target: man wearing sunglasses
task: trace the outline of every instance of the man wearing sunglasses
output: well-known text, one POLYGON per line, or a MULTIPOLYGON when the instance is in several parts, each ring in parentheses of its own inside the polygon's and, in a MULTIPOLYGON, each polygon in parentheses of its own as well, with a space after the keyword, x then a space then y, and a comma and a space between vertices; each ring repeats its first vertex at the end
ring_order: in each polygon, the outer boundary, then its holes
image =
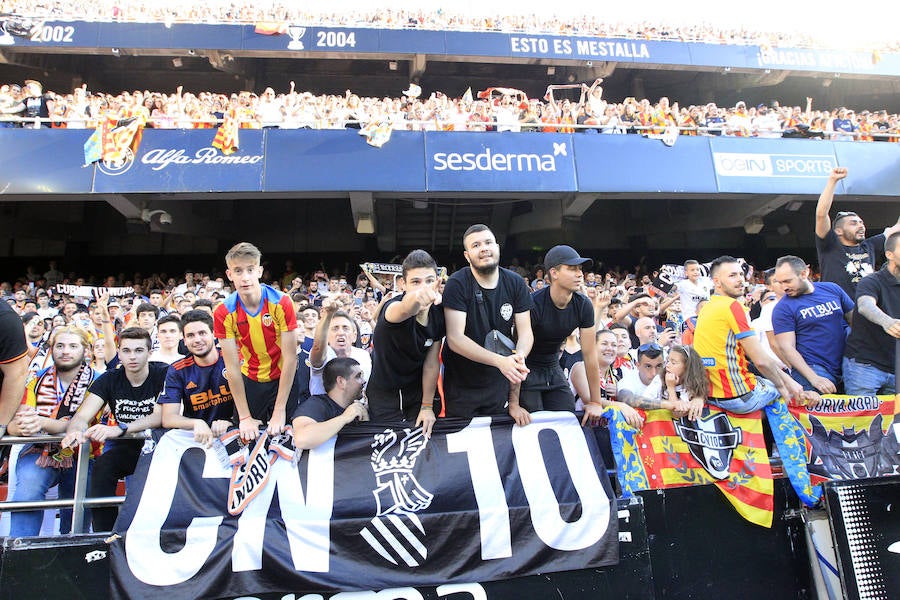
POLYGON ((817 256, 821 272, 821 280, 838 284, 852 299, 856 296, 856 285, 859 280, 875 271, 875 262, 884 255, 885 239, 900 229, 900 222, 878 234, 867 238, 865 223, 854 211, 839 211, 832 222, 830 212, 837 182, 845 178, 848 172, 846 168, 838 167, 833 169, 817 203, 815 227, 817 256))
POLYGON ((654 403, 654 405, 634 404, 630 400, 634 395, 639 399, 659 399, 661 392, 661 380, 658 375, 664 367, 665 359, 662 347, 654 341, 639 346, 637 350, 637 368, 623 372, 622 379, 617 382, 617 397, 627 404, 631 404, 637 408, 663 408, 654 403), (622 394, 627 391, 631 394, 622 394))

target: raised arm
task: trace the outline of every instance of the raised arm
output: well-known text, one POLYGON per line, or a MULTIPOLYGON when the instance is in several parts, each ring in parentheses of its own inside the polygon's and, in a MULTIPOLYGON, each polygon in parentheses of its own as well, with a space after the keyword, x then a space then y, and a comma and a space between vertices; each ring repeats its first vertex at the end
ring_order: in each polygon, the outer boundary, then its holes
POLYGON ((326 357, 328 332, 332 320, 340 305, 336 298, 330 297, 324 299, 322 306, 322 315, 316 327, 313 344, 309 359, 311 367, 318 369, 324 366, 326 357))
POLYGON ((108 363, 114 359, 117 353, 116 334, 108 308, 109 297, 109 293, 103 293, 97 297, 97 305, 101 315, 102 330, 104 341, 104 362, 108 363))
POLYGON ((829 214, 833 203, 835 190, 838 182, 847 176, 847 169, 843 167, 835 167, 829 177, 824 189, 820 195, 816 206, 815 215, 815 232, 817 237, 821 239, 825 238, 831 228, 832 224, 829 214))

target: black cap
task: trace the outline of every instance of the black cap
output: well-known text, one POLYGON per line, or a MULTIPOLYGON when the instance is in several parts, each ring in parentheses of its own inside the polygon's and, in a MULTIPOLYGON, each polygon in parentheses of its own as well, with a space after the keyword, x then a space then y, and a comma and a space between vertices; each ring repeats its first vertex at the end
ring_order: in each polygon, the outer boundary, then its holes
POLYGON ((547 269, 553 268, 562 265, 575 266, 577 265, 586 266, 590 269, 593 265, 593 260, 589 258, 583 258, 571 247, 567 245, 557 245, 550 249, 547 253, 544 260, 544 264, 547 269))

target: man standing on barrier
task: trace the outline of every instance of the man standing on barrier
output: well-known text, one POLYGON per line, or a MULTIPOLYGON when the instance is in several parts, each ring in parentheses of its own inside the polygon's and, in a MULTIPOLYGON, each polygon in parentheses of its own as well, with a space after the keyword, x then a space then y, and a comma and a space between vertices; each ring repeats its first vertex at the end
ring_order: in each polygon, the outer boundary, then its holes
MULTIPOLYGON (((94 462, 89 485, 89 497, 114 496, 119 479, 134 473, 143 444, 142 440, 114 440, 119 437, 155 428, 161 426, 161 410, 156 400, 163 390, 168 364, 149 361, 151 342, 150 334, 141 327, 129 327, 120 332, 118 356, 123 367, 107 371, 91 384, 88 395, 68 425, 62 443, 63 448, 73 448, 87 441, 104 442, 104 452, 94 462), (114 425, 88 424, 107 405, 115 421, 114 425)), ((118 508, 93 508, 93 531, 111 531, 115 523, 118 508)))
MULTIPOLYGON (((25 437, 47 434, 61 434, 65 432, 69 419, 84 401, 95 374, 86 358, 86 352, 91 346, 90 334, 80 327, 70 325, 55 329, 50 339, 52 365, 36 374, 28 383, 22 405, 9 427, 10 434, 25 437)), ((24 444, 17 458, 15 471, 16 485, 12 501, 35 501, 44 500, 48 490, 54 486, 59 485, 59 499, 74 498, 76 471, 74 452, 55 443, 24 444)), ((10 530, 11 537, 36 536, 40 533, 44 510, 12 512, 10 530)), ((61 509, 60 514, 60 534, 70 534, 72 522, 72 509, 61 509)))
POLYGON ((523 278, 512 271, 499 267, 499 247, 494 235, 486 225, 478 224, 470 226, 463 236, 464 255, 470 266, 453 273, 445 287, 443 300, 448 340, 443 351, 444 374, 443 385, 446 415, 453 417, 506 414, 508 405, 510 414, 517 414, 519 387, 529 373, 525 362, 533 343, 530 314, 533 303, 523 278))
POLYGON ((162 408, 162 426, 167 428, 193 431, 195 441, 209 446, 215 438, 224 434, 236 419, 232 395, 228 386, 224 359, 215 344, 213 333, 213 317, 201 310, 191 310, 182 316, 183 337, 190 355, 172 364, 168 370, 164 390, 158 401, 162 408))
POLYGON ((260 252, 253 244, 242 242, 232 247, 226 255, 227 275, 236 289, 214 312, 214 333, 220 344, 227 369, 229 385, 239 417, 241 435, 246 441, 258 438, 260 423, 267 423, 270 435, 277 435, 283 430, 287 417, 296 405, 297 398, 291 394, 297 365, 297 322, 292 302, 288 296, 260 282, 263 272, 260 252))
POLYGON ((435 418, 434 401, 440 368, 439 355, 441 341, 445 335, 444 312, 440 305, 441 295, 437 292, 438 270, 434 260, 425 250, 414 250, 403 260, 400 281, 405 293, 387 301, 380 311, 374 333, 373 369, 366 390, 371 418, 376 421, 415 421, 416 426, 422 425, 425 435, 429 437, 435 418))

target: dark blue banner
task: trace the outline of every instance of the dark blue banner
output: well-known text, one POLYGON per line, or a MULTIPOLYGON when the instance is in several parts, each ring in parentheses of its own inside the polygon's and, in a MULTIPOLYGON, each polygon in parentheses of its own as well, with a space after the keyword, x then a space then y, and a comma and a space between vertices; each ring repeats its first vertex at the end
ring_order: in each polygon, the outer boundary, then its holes
POLYGON ((428 440, 420 429, 387 428, 372 422, 343 428, 340 435, 294 458, 291 439, 275 438, 267 449, 259 443, 239 451, 233 442, 208 449, 194 441, 192 431, 170 431, 147 442, 114 529, 123 537, 112 542, 111 590, 113 598, 219 598, 273 591, 365 590, 502 580, 517 576, 598 567, 618 563, 617 506, 592 432, 582 428, 575 414, 538 412, 527 427, 517 427, 508 417, 440 420, 428 440))
POLYGON ((577 191, 572 135, 544 133, 497 133, 473 134, 469 132, 428 132, 425 139, 426 157, 425 164, 428 191, 483 191, 504 192, 527 191, 577 191))
MULTIPOLYGON (((235 191, 259 191, 262 187, 262 177, 265 161, 264 136, 261 130, 241 129, 239 136, 240 149, 227 157, 211 145, 217 129, 191 130, 170 130, 146 129, 136 157, 130 154, 122 164, 97 163, 93 191, 99 193, 150 192, 235 191)), ((85 131, 83 140, 87 139, 91 131, 85 131)))
POLYGON ((635 135, 573 134, 578 192, 629 192, 716 193, 717 189, 710 156, 708 137, 679 136, 673 146, 668 146, 661 140, 635 135))
POLYGON ((83 145, 93 130, 32 130, 4 128, 0 130, 0 194, 81 194, 90 193, 93 173, 93 168, 84 166, 83 145))
POLYGON ((283 52, 366 54, 466 56, 564 60, 607 61, 653 65, 682 65, 692 67, 728 67, 740 69, 770 69, 891 76, 900 76, 900 54, 834 50, 820 50, 613 38, 478 32, 450 32, 415 29, 387 29, 307 26, 282 23, 285 33, 263 34, 253 25, 132 23, 108 23, 47 21, 35 30, 30 37, 0 36, 0 45, 87 48, 132 48, 245 50, 283 52))
POLYGON ((842 181, 847 194, 857 195, 883 195, 900 196, 900 146, 896 143, 877 142, 869 143, 849 143, 843 142, 833 144, 837 159, 840 165, 849 169, 849 176, 842 181))
POLYGON ((425 191, 424 152, 425 146, 423 133, 398 131, 392 133, 390 140, 381 148, 370 146, 358 130, 331 130, 295 131, 269 129, 267 133, 267 155, 264 187, 266 191, 425 191))
POLYGON ((832 143, 812 140, 779 140, 744 138, 708 137, 719 192, 735 193, 792 194, 819 194, 833 168, 839 166, 832 143))
POLYGON ((478 192, 687 193, 819 194, 834 166, 848 166, 852 176, 840 184, 838 193, 878 196, 900 196, 900 145, 894 143, 679 136, 671 147, 662 140, 635 135, 465 132, 393 132, 389 141, 380 148, 370 146, 357 130, 240 129, 240 149, 228 157, 210 146, 217 130, 145 130, 138 152, 120 164, 98 163, 84 168, 83 146, 92 130, 45 130, 0 129, 1 194, 46 194, 216 192, 350 192, 478 192))

